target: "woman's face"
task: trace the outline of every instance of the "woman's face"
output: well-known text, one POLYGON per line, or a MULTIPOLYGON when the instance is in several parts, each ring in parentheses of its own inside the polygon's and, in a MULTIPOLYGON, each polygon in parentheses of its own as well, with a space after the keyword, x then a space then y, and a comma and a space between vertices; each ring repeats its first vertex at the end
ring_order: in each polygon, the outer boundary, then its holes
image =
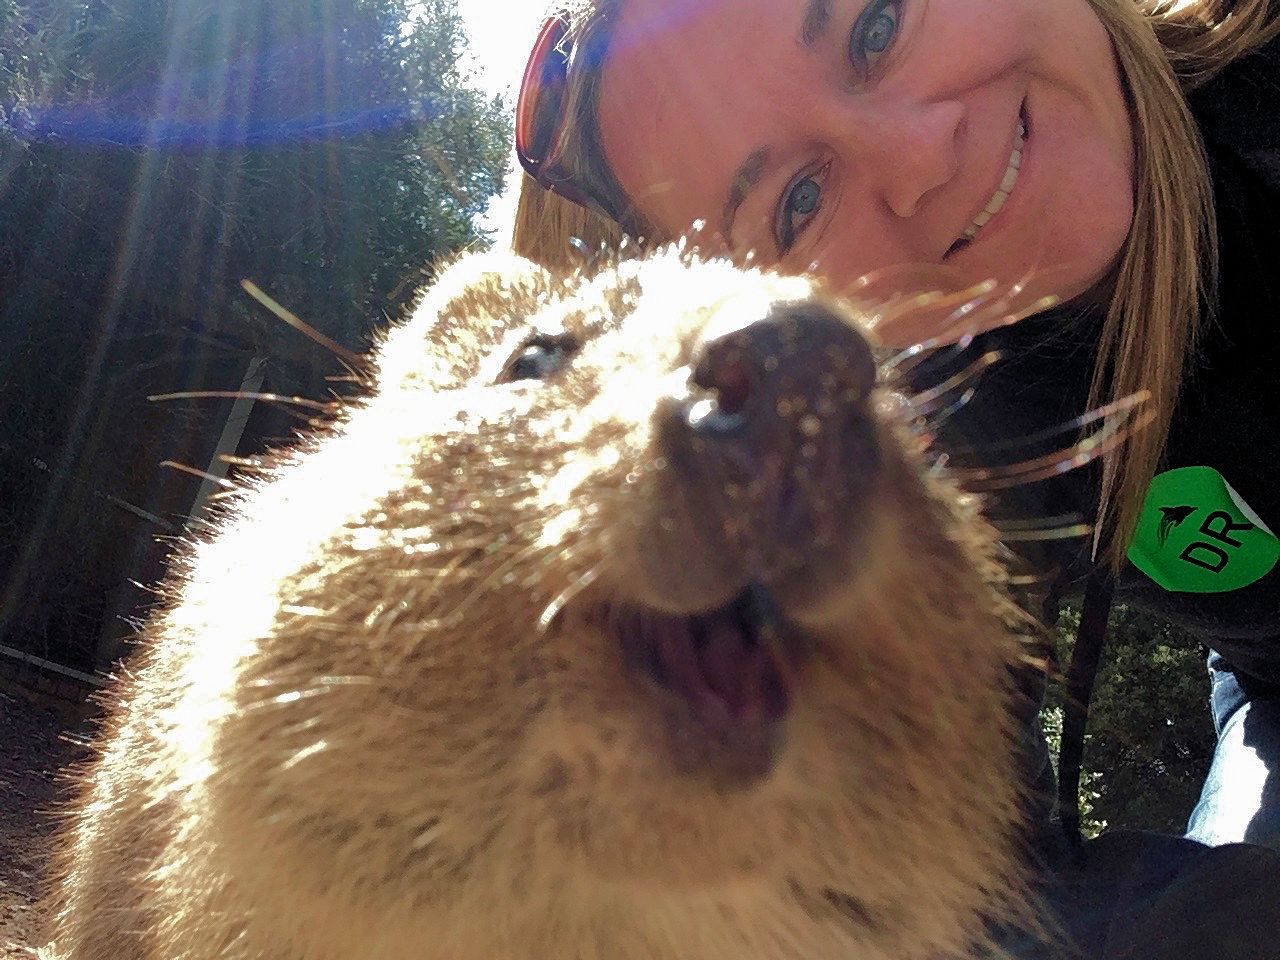
POLYGON ((794 270, 811 270, 840 286, 879 268, 910 264, 947 265, 956 279, 1016 281, 1034 270, 1036 291, 1075 297, 1106 273, 1123 245, 1133 214, 1133 151, 1129 117, 1109 37, 1086 0, 625 0, 602 78, 599 109, 603 146, 614 173, 642 214, 669 234, 679 235, 700 219, 734 251, 794 270))

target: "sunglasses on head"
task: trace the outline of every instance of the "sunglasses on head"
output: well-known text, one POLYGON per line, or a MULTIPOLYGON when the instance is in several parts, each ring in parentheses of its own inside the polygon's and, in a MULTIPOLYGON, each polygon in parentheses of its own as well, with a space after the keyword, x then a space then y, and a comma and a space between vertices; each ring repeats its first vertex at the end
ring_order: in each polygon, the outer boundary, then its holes
POLYGON ((565 15, 557 14, 548 18, 540 29, 522 79, 516 108, 515 129, 516 152, 523 169, 545 189, 573 202, 620 222, 620 216, 605 199, 593 195, 577 182, 564 157, 568 120, 568 74, 577 52, 576 48, 565 49, 565 41, 570 25, 565 15))

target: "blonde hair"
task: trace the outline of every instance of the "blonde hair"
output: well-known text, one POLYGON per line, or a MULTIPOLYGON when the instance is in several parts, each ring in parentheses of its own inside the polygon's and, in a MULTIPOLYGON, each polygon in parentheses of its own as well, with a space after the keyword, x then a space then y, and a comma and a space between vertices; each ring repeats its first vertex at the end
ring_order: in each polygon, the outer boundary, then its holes
POLYGON ((570 25, 564 44, 577 48, 590 48, 591 55, 574 58, 567 77, 565 110, 568 118, 563 136, 562 156, 575 182, 587 186, 592 196, 605 198, 612 209, 626 211, 627 223, 621 225, 603 214, 567 200, 539 185, 532 177, 522 172, 512 238, 513 251, 551 269, 578 266, 584 253, 602 248, 617 251, 628 237, 642 246, 644 236, 655 237, 657 233, 637 214, 606 165, 598 131, 597 102, 601 73, 599 67, 607 53, 611 22, 622 0, 571 0, 558 5, 570 25))
MULTIPOLYGON (((1185 96, 1230 63, 1280 34, 1280 20, 1271 0, 1087 0, 1110 34, 1128 94, 1133 122, 1136 166, 1133 226, 1116 268, 1094 373, 1090 402, 1095 406, 1148 390, 1153 421, 1105 459, 1097 523, 1104 534, 1101 553, 1114 568, 1121 566, 1148 487, 1160 463, 1182 376, 1197 343, 1204 303, 1212 304, 1217 260, 1216 219, 1204 148, 1185 96)), ((582 246, 619 248, 627 237, 643 247, 670 240, 648 226, 628 223, 625 227, 552 194, 525 175, 522 183, 512 236, 515 252, 552 267, 577 264, 582 246)), ((570 151, 602 159, 596 117, 599 70, 571 78, 570 151)), ((606 35, 621 0, 579 0, 569 11, 572 43, 606 35)))

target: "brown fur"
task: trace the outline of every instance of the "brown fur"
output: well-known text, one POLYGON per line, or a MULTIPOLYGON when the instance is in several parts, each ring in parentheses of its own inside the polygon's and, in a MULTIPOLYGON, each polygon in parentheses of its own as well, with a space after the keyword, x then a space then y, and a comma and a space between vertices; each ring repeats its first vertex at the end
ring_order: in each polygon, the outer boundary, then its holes
POLYGON ((927 465, 891 394, 875 397, 883 464, 851 522, 831 516, 848 542, 822 556, 783 605, 814 644, 797 682, 784 745, 770 773, 741 783, 722 777, 720 746, 668 737, 671 705, 629 671, 597 611, 618 598, 684 612, 732 594, 730 561, 751 534, 726 527, 720 544, 690 534, 702 527, 653 452, 653 407, 705 327, 732 313, 816 295, 808 284, 660 255, 588 278, 561 279, 502 254, 468 258, 451 268, 380 348, 369 394, 236 499, 216 536, 189 551, 169 608, 148 627, 67 827, 48 958, 63 960, 511 960, 560 956, 614 960, 930 960, 958 951, 980 934, 980 918, 1017 898, 1016 793, 1011 759, 1006 668, 1022 654, 990 533, 970 502, 927 465), (572 330, 585 346, 551 382, 495 386, 494 379, 531 328, 572 330))

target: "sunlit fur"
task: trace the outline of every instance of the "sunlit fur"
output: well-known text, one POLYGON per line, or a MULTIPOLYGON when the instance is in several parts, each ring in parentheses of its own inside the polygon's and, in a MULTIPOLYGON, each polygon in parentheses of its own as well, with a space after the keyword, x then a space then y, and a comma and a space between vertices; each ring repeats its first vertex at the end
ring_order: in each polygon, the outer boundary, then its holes
POLYGON ((784 748, 766 779, 730 788, 673 767, 661 740, 662 698, 628 670, 596 613, 603 599, 690 605, 737 589, 717 578, 717 545, 683 535, 693 524, 653 451, 652 410, 670 383, 687 380, 690 343, 723 313, 815 295, 809 285, 663 255, 584 278, 561 279, 506 255, 474 256, 453 266, 379 348, 367 395, 232 499, 215 535, 191 549, 123 681, 61 844, 49 957, 65 960, 518 960, 564 956, 593 960, 937 960, 981 935, 981 918, 1021 901, 1006 669, 1025 653, 990 534, 971 502, 925 462, 920 440, 895 419, 911 408, 884 391, 873 398, 884 464, 849 527, 849 549, 825 556, 810 599, 786 610, 817 644, 796 683, 784 748), (494 383, 530 330, 575 332, 584 348, 547 382, 494 383), (646 572, 677 564, 684 600, 646 572))

